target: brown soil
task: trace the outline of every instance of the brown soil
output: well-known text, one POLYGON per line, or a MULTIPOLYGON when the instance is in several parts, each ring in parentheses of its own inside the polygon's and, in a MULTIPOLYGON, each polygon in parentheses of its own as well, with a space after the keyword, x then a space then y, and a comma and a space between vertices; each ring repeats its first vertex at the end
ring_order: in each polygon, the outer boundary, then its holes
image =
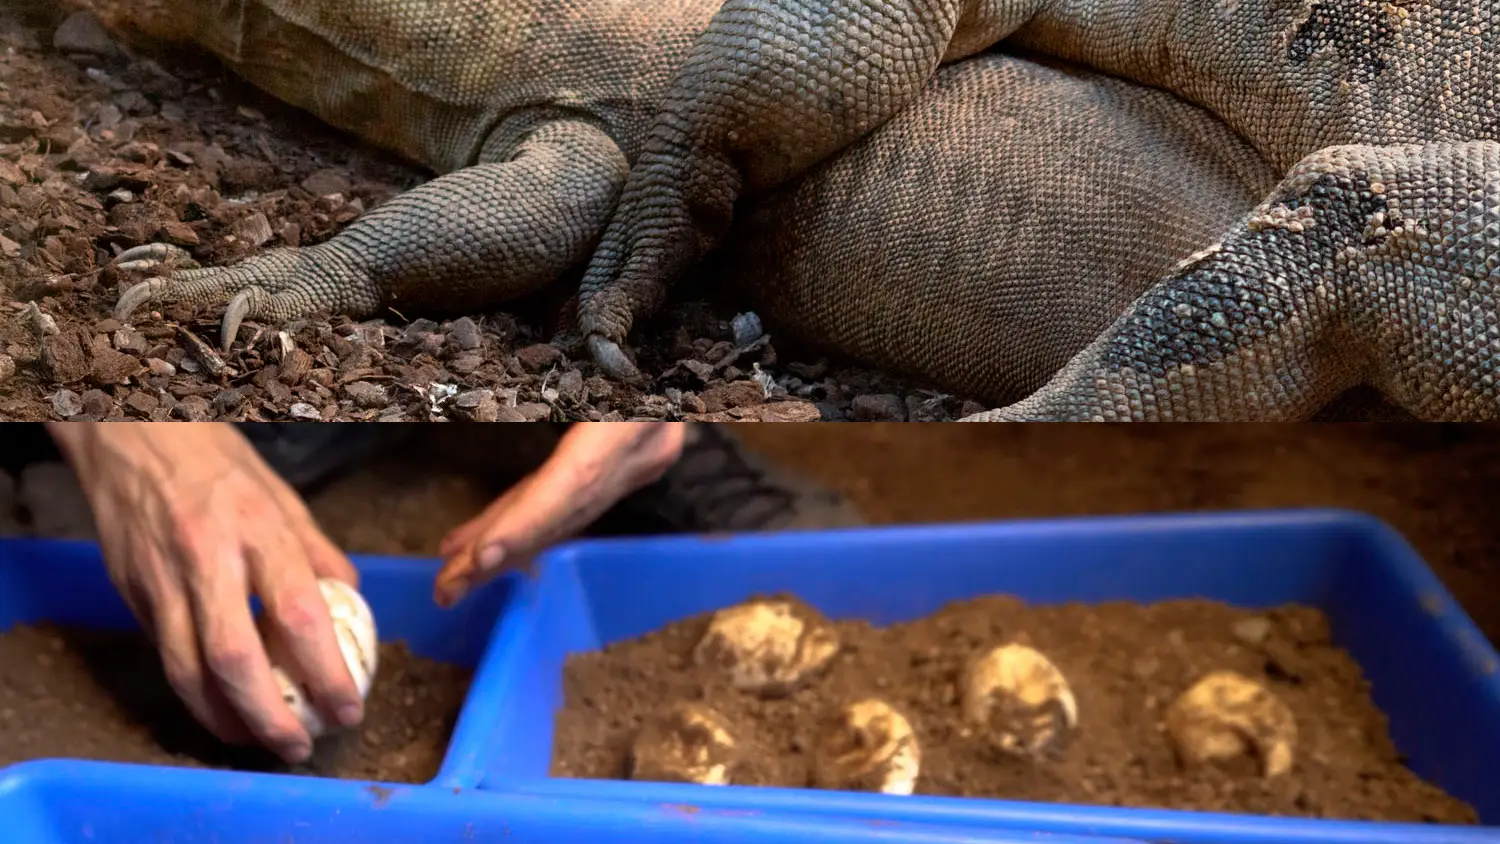
POLYGON ((168 686, 155 652, 140 635, 19 626, 0 636, 0 767, 29 759, 62 757, 164 765, 298 773, 317 776, 399 783, 424 783, 436 776, 470 681, 471 671, 415 657, 401 644, 382 644, 379 670, 368 699, 366 718, 361 730, 320 740, 311 761, 291 769, 260 750, 226 747, 196 723, 168 686))
POLYGON ((747 785, 808 787, 811 755, 822 718, 844 705, 871 695, 885 700, 910 720, 921 744, 920 794, 1396 821, 1478 822, 1472 809, 1420 780, 1404 767, 1386 732, 1385 718, 1369 700, 1359 668, 1346 653, 1330 644, 1325 616, 1307 608, 1285 608, 1259 616, 1272 622, 1264 638, 1237 638, 1235 624, 1256 614, 1202 601, 1028 607, 1013 599, 992 597, 954 604, 913 623, 876 629, 863 622, 838 623, 843 648, 826 672, 787 698, 766 700, 733 690, 719 669, 695 666, 690 655, 706 628, 708 615, 682 621, 632 641, 570 658, 565 674, 565 704, 557 719, 553 775, 594 778, 625 777, 630 743, 644 716, 666 703, 689 700, 703 701, 726 717, 744 754, 734 782, 747 785), (1044 652, 1066 676, 1078 700, 1080 728, 1048 759, 1036 764, 996 756, 967 732, 957 712, 957 682, 967 661, 982 650, 1015 640, 1044 652), (1295 768, 1282 778, 1261 779, 1251 764, 1183 770, 1159 724, 1165 707, 1204 674, 1217 669, 1234 670, 1264 683, 1294 710, 1299 734, 1295 768))
POLYGON ((110 318, 120 292, 155 272, 121 272, 109 263, 122 249, 162 240, 185 247, 204 266, 227 264, 267 249, 320 243, 376 205, 429 177, 239 83, 212 59, 178 50, 152 59, 131 54, 104 36, 53 38, 63 13, 49 0, 25 0, 0 9, 0 420, 74 419, 515 421, 679 418, 778 421, 858 418, 940 420, 983 408, 879 374, 777 349, 767 337, 746 347, 732 342, 733 303, 686 302, 645 327, 636 346, 644 371, 660 375, 648 392, 625 388, 547 345, 568 282, 534 300, 491 314, 384 314, 363 323, 317 316, 281 326, 246 324, 229 354, 221 356, 198 341, 217 347, 220 308, 141 311, 128 326, 110 318), (752 376, 757 365, 777 377, 770 399, 752 376), (455 390, 434 409, 429 390, 436 384, 455 390), (284 327, 296 350, 284 352, 276 331, 284 327))

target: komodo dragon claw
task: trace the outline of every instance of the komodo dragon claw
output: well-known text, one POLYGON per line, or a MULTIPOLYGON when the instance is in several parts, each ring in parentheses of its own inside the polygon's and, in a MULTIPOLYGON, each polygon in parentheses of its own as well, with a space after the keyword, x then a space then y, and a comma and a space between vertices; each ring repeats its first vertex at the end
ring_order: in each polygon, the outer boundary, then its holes
POLYGON ((177 303, 199 306, 227 301, 221 323, 221 349, 228 351, 245 319, 283 322, 312 315, 326 308, 361 318, 373 312, 379 302, 379 294, 367 277, 339 252, 322 246, 272 250, 227 267, 201 267, 181 248, 163 243, 150 243, 124 251, 112 262, 123 271, 149 270, 165 264, 173 269, 169 275, 145 280, 124 291, 114 310, 114 318, 124 321, 144 306, 177 303))
POLYGON ((586 343, 591 357, 602 372, 610 378, 629 385, 638 386, 645 380, 637 367, 632 363, 619 344, 598 334, 588 335, 586 343))

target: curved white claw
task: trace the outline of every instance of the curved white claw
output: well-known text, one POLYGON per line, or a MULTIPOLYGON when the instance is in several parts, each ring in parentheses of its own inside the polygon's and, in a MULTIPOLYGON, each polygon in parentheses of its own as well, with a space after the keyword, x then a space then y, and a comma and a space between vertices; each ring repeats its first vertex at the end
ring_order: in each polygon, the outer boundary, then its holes
POLYGON ((1024 645, 1012 643, 989 650, 971 663, 963 679, 961 706, 964 718, 982 733, 991 746, 1000 753, 1036 758, 1048 750, 1068 730, 1076 726, 1078 718, 1076 699, 1062 672, 1040 652, 1024 645))
POLYGON ((887 703, 878 699, 864 699, 845 707, 827 725, 817 745, 814 762, 814 781, 819 788, 852 791, 874 791, 885 794, 906 796, 913 793, 920 772, 921 750, 914 731, 908 719, 887 703))
POLYGON ((598 334, 592 334, 587 337, 586 344, 592 358, 601 371, 609 377, 626 384, 637 384, 644 380, 639 370, 629 359, 617 343, 598 334))
POLYGON ((149 269, 170 261, 187 268, 195 268, 199 266, 186 250, 171 244, 156 242, 133 247, 124 251, 110 262, 121 269, 129 271, 149 269))
POLYGON ((1165 726, 1180 760, 1191 765, 1248 757, 1258 759, 1263 777, 1270 778, 1286 773, 1292 767, 1297 737, 1295 716, 1289 706, 1261 684, 1233 671, 1216 671, 1204 677, 1181 696, 1165 713, 1165 726))

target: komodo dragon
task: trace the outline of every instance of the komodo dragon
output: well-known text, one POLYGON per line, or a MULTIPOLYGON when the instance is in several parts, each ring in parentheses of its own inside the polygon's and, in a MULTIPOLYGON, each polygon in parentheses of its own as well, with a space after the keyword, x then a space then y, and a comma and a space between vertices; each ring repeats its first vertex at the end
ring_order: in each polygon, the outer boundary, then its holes
MULTIPOLYGON (((353 134, 444 174, 377 207, 325 243, 304 248, 270 250, 225 268, 189 268, 126 289, 115 310, 122 320, 145 305, 228 303, 220 342, 227 348, 246 317, 276 323, 327 309, 364 319, 389 306, 416 311, 479 312, 526 295, 581 267, 599 236, 666 86, 720 0, 570 0, 85 0, 106 27, 130 40, 196 44, 217 55, 232 71, 260 89, 353 134)), ((146 244, 116 257, 117 264, 140 267, 183 256, 165 244, 146 244)))
POLYGON ((965 396, 995 402, 1013 401, 1035 391, 1102 332, 1158 279, 1242 218, 1277 181, 1276 173, 1249 145, 1213 116, 1175 96, 1107 76, 991 52, 941 68, 912 105, 859 141, 784 188, 758 196, 739 211, 725 241, 704 270, 706 276, 747 297, 776 330, 883 367, 915 375, 965 396), (889 331, 891 314, 903 315, 902 331, 889 331))
MULTIPOLYGON (((1500 319, 1496 298, 1500 269, 1500 9, 1492 0, 726 0, 678 73, 582 282, 579 320, 597 362, 621 378, 636 375, 622 348, 633 319, 658 307, 667 286, 687 273, 725 233, 739 197, 761 195, 867 135, 915 99, 940 65, 975 54, 1001 41, 1171 92, 1208 109, 1250 142, 1283 177, 1258 206, 1152 287, 1034 395, 979 419, 1298 419, 1347 386, 1369 383, 1419 418, 1460 420, 1500 418, 1500 319)), ((952 204, 937 201, 942 184, 914 183, 904 200, 916 215, 932 211, 973 238, 1005 238, 978 218, 954 219, 952 204)), ((894 309, 859 312, 870 343, 891 345, 912 327, 914 314, 894 309)), ((917 306, 940 310, 981 278, 956 265, 917 306)), ((883 279, 874 276, 825 293, 852 314, 855 301, 884 296, 883 279)), ((1075 223, 1086 235, 1109 237, 1112 228, 1084 206, 1075 223)), ((1180 197, 1141 195, 1142 206, 1170 209, 1180 197)), ((979 337, 961 345, 982 351, 1005 339, 979 337)), ((982 365, 961 357, 946 364, 959 373, 982 365)), ((1066 180, 1070 174, 1053 169, 1030 178, 1066 180)), ((804 240, 798 247, 818 254, 824 243, 804 240)))
MULTIPOLYGON (((1095 336, 1158 276, 1234 222, 1275 180, 1254 152, 1210 116, 1168 95, 1099 75, 1069 73, 1002 56, 987 56, 946 72, 923 101, 825 172, 805 180, 789 208, 770 198, 736 245, 755 260, 731 263, 730 279, 760 293, 770 315, 849 354, 925 377, 969 395, 1012 396, 1030 391, 1095 336), (931 317, 903 341, 883 342, 862 328, 881 324, 881 313, 843 314, 826 294, 884 276, 888 295, 864 300, 870 306, 931 317), (945 308, 919 308, 929 275, 952 262, 993 279, 945 308), (954 185, 947 212, 910 215, 903 200, 908 180, 954 185), (1007 239, 958 237, 975 191, 987 211, 979 217, 1009 229, 1007 239), (1072 221, 1081 206, 1113 223, 1110 237, 1083 233, 1072 221), (1180 183, 1194 185, 1166 214, 1139 204, 1136 195, 1169 196, 1180 183), (829 248, 815 255, 799 245, 822 240, 829 248), (964 341, 992 338, 969 354, 964 341), (1068 181, 1033 176, 1068 171, 1068 181), (981 364, 955 371, 954 358, 981 364), (885 245, 881 251, 862 246, 871 237, 885 245), (776 295, 786 285, 802 295, 776 295)), ((309 0, 193 5, 94 4, 115 30, 203 44, 260 87, 343 128, 440 171, 458 170, 375 210, 324 246, 272 251, 229 268, 184 271, 132 287, 119 302, 122 317, 148 302, 233 300, 224 319, 223 342, 230 343, 242 318, 285 319, 327 307, 365 318, 385 302, 442 310, 487 308, 551 281, 596 238, 633 146, 669 78, 670 65, 709 21, 709 7, 661 6, 648 33, 642 18, 613 7, 594 25, 617 55, 595 61, 598 82, 574 66, 549 63, 544 44, 585 43, 589 30, 529 9, 499 18, 473 17, 474 4, 391 18, 410 3, 366 0, 344 21, 309 0), (444 55, 506 55, 513 77, 492 64, 475 68, 444 55), (537 114, 562 97, 579 111, 559 115, 537 114), (505 132, 557 140, 555 149, 510 138, 505 132), (640 80, 635 88, 608 79, 628 69, 640 80), (536 22, 528 39, 511 32, 524 19, 536 22), (600 131, 621 139, 619 153, 600 131)), ((163 258, 168 250, 152 245, 121 254, 121 262, 163 258)))

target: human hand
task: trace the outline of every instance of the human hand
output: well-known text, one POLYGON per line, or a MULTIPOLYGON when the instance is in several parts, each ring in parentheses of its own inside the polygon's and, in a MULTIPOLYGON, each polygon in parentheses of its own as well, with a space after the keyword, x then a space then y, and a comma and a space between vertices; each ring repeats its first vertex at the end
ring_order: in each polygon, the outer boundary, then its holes
POLYGON ((491 503, 483 512, 447 535, 440 548, 446 562, 435 583, 434 599, 443 606, 453 606, 475 587, 505 570, 525 567, 542 550, 579 532, 630 493, 659 479, 682 453, 685 431, 682 423, 582 423, 571 426, 545 464, 491 503))
POLYGON ((363 718, 363 702, 341 656, 329 612, 316 583, 329 576, 356 586, 358 575, 344 555, 322 534, 299 497, 266 466, 246 440, 230 424, 91 423, 49 423, 49 430, 76 474, 93 511, 109 576, 159 649, 167 679, 195 718, 223 742, 234 744, 260 743, 293 764, 310 756, 313 741, 283 699, 248 601, 252 592, 261 599, 267 621, 285 645, 291 664, 283 667, 304 679, 314 705, 328 721, 351 727, 363 718))

